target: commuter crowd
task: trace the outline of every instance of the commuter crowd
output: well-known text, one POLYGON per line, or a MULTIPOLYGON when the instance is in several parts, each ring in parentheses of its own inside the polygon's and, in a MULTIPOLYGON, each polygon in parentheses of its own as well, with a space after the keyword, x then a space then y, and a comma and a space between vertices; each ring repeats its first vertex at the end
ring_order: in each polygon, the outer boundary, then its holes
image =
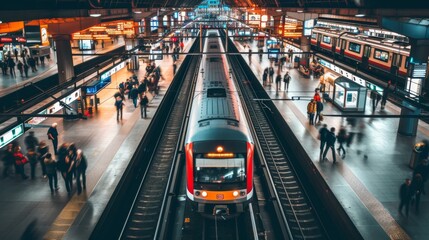
POLYGON ((414 168, 412 174, 410 178, 406 178, 404 182, 400 187, 399 191, 400 203, 397 211, 401 214, 404 207, 406 216, 408 217, 410 205, 415 207, 415 214, 419 214, 420 206, 421 194, 426 195, 425 186, 429 176, 429 141, 425 140, 423 141, 424 145, 422 151, 417 159, 418 163, 414 168))
MULTIPOLYGON (((16 77, 16 73, 15 68, 19 71, 21 77, 27 77, 30 69, 33 73, 39 70, 36 68, 40 61, 41 66, 45 65, 45 56, 35 57, 30 56, 27 49, 23 49, 20 54, 16 48, 15 48, 13 52, 9 51, 5 55, 3 61, 0 61, 0 66, 3 75, 11 75, 12 77, 16 77)), ((46 54, 46 59, 50 62, 50 56, 46 54)))
POLYGON ((30 131, 23 141, 27 150, 23 151, 20 145, 17 141, 8 144, 2 154, 3 168, 3 179, 13 175, 20 176, 24 181, 30 177, 27 174, 29 165, 30 176, 33 181, 36 177, 36 174, 40 166, 41 175, 44 179, 48 179, 50 191, 53 194, 60 189, 58 182, 58 173, 63 178, 66 190, 68 194, 72 193, 74 184, 73 181, 75 178, 78 195, 86 188, 86 178, 87 160, 82 150, 77 148, 74 143, 63 143, 57 150, 58 138, 58 131, 56 130, 57 124, 54 122, 47 132, 47 139, 51 140, 53 144, 53 152, 51 152, 49 147, 45 140, 39 141, 35 136, 33 131, 30 131))

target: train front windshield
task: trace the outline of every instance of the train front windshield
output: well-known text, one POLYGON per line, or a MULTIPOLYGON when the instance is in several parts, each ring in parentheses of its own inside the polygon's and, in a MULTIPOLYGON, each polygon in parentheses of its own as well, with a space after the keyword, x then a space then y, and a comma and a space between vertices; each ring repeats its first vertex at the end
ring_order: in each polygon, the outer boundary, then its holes
POLYGON ((238 154, 237 153, 237 157, 233 158, 222 159, 202 158, 196 158, 195 165, 195 181, 201 183, 236 183, 245 181, 246 177, 245 166, 245 160, 244 155, 238 154))

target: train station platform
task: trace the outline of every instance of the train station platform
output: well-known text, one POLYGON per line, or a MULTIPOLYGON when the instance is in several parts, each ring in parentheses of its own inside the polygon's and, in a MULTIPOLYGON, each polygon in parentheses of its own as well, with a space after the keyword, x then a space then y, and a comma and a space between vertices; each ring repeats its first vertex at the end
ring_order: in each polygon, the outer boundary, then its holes
MULTIPOLYGON (((30 68, 28 72, 28 77, 24 76, 21 76, 19 71, 15 65, 15 70, 16 76, 14 77, 10 75, 9 70, 7 71, 7 75, 0 74, 0 96, 3 96, 20 88, 26 84, 30 82, 34 83, 53 75, 58 73, 57 66, 57 60, 56 51, 51 50, 51 57, 49 61, 46 57, 43 65, 39 60, 37 67, 36 65, 37 71, 33 73, 30 68)), ((72 54, 95 54, 93 53, 101 54, 105 53, 125 45, 125 40, 122 38, 120 38, 112 44, 108 41, 102 49, 98 44, 95 50, 91 50, 81 51, 75 48, 72 48, 72 54)), ((73 65, 75 66, 83 62, 87 61, 96 57, 96 55, 81 56, 75 55, 73 58, 73 65)), ((22 62, 22 57, 17 58, 22 62)))
MULTIPOLYGON (((416 213, 414 206, 410 206, 409 216, 405 216, 405 208, 402 215, 398 212, 399 200, 399 188, 406 178, 412 179, 412 169, 408 166, 414 144, 429 137, 429 125, 419 120, 417 136, 413 137, 398 134, 399 118, 382 118, 383 115, 400 115, 401 108, 389 102, 384 110, 380 110, 380 104, 373 115, 381 117, 367 118, 326 117, 322 123, 328 124, 328 128, 335 127, 337 135, 341 126, 346 126, 353 131, 362 133, 362 140, 358 142, 356 138, 346 150, 346 155, 344 159, 336 152, 337 163, 333 165, 331 153, 327 155, 328 161, 319 161, 319 149, 320 143, 317 138, 321 124, 310 125, 307 116, 307 105, 310 100, 283 100, 298 96, 304 96, 313 97, 315 88, 319 87, 319 78, 305 77, 295 68, 285 67, 281 72, 282 77, 288 70, 291 76, 288 92, 284 91, 283 80, 280 91, 276 91, 275 82, 263 87, 267 92, 305 149, 317 168, 365 239, 427 239, 429 231, 425 224, 429 221, 429 198, 422 194, 419 213, 416 213)), ((265 68, 270 66, 270 60, 265 55, 259 60, 256 43, 234 42, 240 52, 248 53, 249 46, 253 51, 250 64, 248 54, 241 54, 262 84, 262 75, 265 68)), ((324 102, 324 114, 340 115, 344 113, 330 102, 324 102)), ((368 90, 365 114, 373 114, 368 90)), ((274 66, 275 71, 274 80, 277 75, 278 66, 274 66)))
MULTIPOLYGON (((123 68, 112 76, 112 83, 96 95, 101 99, 98 111, 89 116, 87 120, 68 120, 49 118, 40 124, 40 127, 31 129, 39 141, 45 140, 52 153, 53 145, 47 138, 47 128, 54 122, 58 123, 59 145, 65 142, 75 143, 78 148, 82 149, 88 161, 86 190, 78 195, 75 184, 73 194, 68 195, 62 177, 58 174, 59 191, 51 194, 48 182, 42 175, 40 164, 36 167, 36 178, 24 180, 18 175, 5 178, 0 180, 0 194, 5 197, 0 200, 0 239, 20 239, 25 236, 29 239, 62 239, 83 206, 92 195, 99 195, 113 192, 112 182, 118 182, 121 175, 121 171, 125 169, 147 129, 173 78, 173 63, 171 54, 156 62, 157 66, 161 66, 162 73, 164 80, 159 81, 160 93, 154 97, 149 94, 148 118, 141 119, 139 106, 134 108, 132 101, 127 99, 124 108, 122 121, 117 121, 113 95, 117 92, 119 83, 132 76, 133 72, 123 68)), ((144 77, 146 64, 141 61, 139 70, 134 72, 140 81, 144 77)), ((92 207, 94 216, 100 215, 103 211, 101 204, 92 207)), ((27 133, 17 139, 25 154, 24 138, 29 134, 27 133)), ((189 49, 193 41, 188 41, 185 45, 185 52, 189 49)), ((182 54, 177 62, 178 69, 184 58, 182 54)), ((25 169, 26 174, 30 176, 30 167, 26 164, 25 169)), ((1 165, 0 171, 4 170, 1 165)), ((103 199, 107 202, 110 199, 103 199)))

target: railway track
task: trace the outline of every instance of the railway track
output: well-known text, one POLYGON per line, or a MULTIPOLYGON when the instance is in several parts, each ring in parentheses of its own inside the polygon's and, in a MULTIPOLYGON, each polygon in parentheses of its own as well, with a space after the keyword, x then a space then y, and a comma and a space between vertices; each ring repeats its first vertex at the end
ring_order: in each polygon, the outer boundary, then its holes
MULTIPOLYGON (((180 139, 183 134, 182 129, 183 122, 186 117, 186 110, 189 104, 187 100, 188 96, 192 95, 191 90, 192 81, 184 81, 177 100, 172 109, 164 128, 151 160, 151 165, 147 172, 142 182, 140 189, 121 235, 120 239, 155 239, 158 227, 162 220, 159 216, 162 216, 163 207, 167 193, 173 166, 178 152, 180 151, 179 146, 180 139)), ((198 69, 198 57, 192 57, 196 59, 190 63, 189 69, 198 69)), ((191 79, 193 74, 190 72, 185 79, 188 80, 190 75, 191 79)))
POLYGON ((242 56, 228 56, 232 66, 236 66, 234 73, 238 81, 245 104, 253 126, 260 159, 266 170, 267 181, 273 186, 272 198, 275 205, 274 209, 277 209, 277 217, 281 226, 287 225, 282 230, 282 238, 297 239, 329 239, 329 238, 302 185, 289 159, 290 158, 283 148, 280 140, 270 123, 264 112, 265 104, 252 100, 258 97, 257 93, 245 79, 252 79, 247 74, 238 58, 242 56))
MULTIPOLYGON (((149 127, 120 182, 103 215, 92 234, 90 239, 152 239, 161 238, 165 215, 169 210, 170 186, 174 186, 181 148, 180 143, 184 135, 183 125, 186 121, 186 116, 193 85, 193 80, 197 74, 192 69, 198 69, 200 56, 189 56, 182 64, 163 100, 149 127)), ((196 39, 190 52, 196 51, 200 43, 196 39)))

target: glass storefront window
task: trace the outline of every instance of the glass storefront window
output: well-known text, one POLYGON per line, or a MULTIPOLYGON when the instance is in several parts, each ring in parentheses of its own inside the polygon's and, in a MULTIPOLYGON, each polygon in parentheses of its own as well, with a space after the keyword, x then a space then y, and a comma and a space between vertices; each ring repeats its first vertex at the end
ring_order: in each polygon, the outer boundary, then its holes
POLYGON ((338 85, 336 85, 335 94, 335 102, 338 104, 342 106, 344 105, 345 93, 345 89, 342 87, 338 85))
POLYGON ((356 91, 348 91, 346 95, 346 98, 345 107, 350 107, 354 108, 357 107, 357 100, 358 92, 356 91))

